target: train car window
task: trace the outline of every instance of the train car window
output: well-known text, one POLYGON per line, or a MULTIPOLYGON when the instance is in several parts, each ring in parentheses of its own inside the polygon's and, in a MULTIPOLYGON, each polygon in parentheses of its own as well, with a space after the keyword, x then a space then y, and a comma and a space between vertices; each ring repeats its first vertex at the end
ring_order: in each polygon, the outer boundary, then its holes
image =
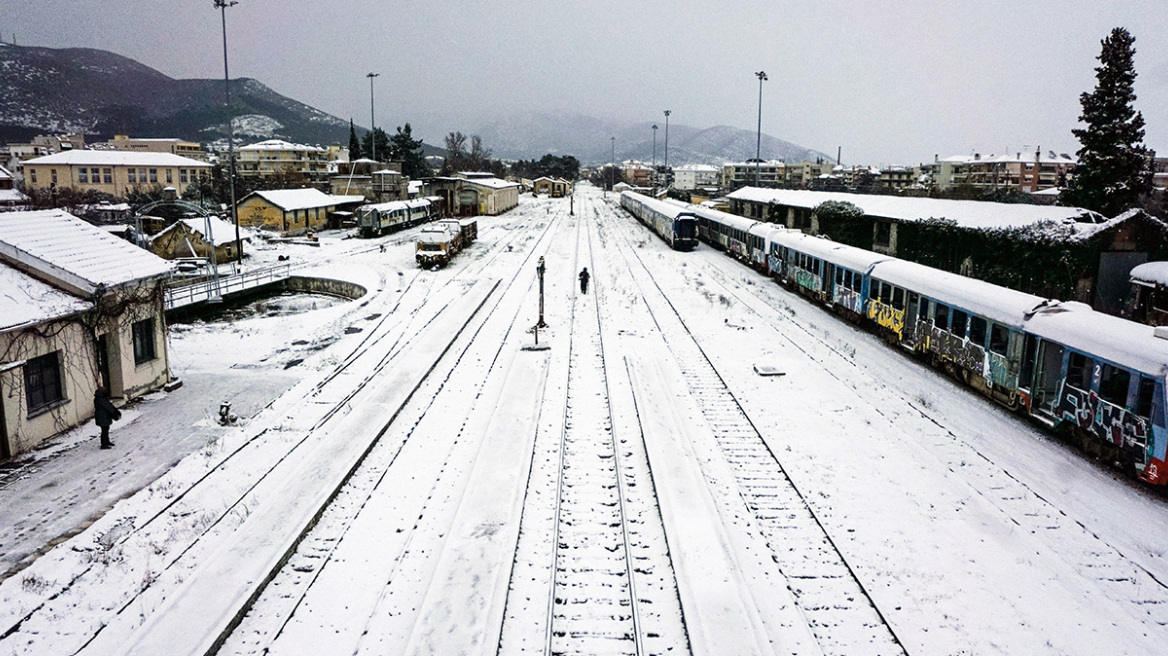
POLYGON ((929 307, 930 301, 926 298, 922 298, 919 307, 919 312, 918 317, 919 321, 927 322, 929 318, 929 307))
POLYGON ((991 325, 990 338, 990 348, 991 352, 1001 355, 1006 355, 1008 344, 1009 331, 1006 327, 996 323, 991 325))
POLYGON ((1135 409, 1136 414, 1142 417, 1150 419, 1155 387, 1155 379, 1145 376, 1141 376, 1139 383, 1139 387, 1135 409))
POLYGON ((951 316, 951 327, 950 332, 955 336, 959 338, 964 338, 966 335, 966 331, 968 316, 964 311, 954 309, 951 316))
POLYGON ((835 284, 842 287, 845 276, 845 272, 843 269, 837 268, 835 274, 835 284))
POLYGON ((1094 360, 1080 353, 1071 352, 1068 361, 1066 383, 1081 390, 1086 391, 1090 389, 1094 360))
POLYGON ((895 286, 892 296, 892 305, 894 309, 901 310, 905 309, 904 289, 895 286))
POLYGON ((973 316, 970 321, 969 337, 971 342, 984 347, 986 334, 987 323, 985 319, 979 317, 973 316))
POLYGON ((944 330, 948 330, 949 326, 948 315, 949 308, 946 306, 938 303, 935 305, 934 320, 934 325, 939 329, 944 330))
POLYGON ((882 304, 890 304, 892 287, 890 284, 884 282, 880 282, 879 299, 882 304))
POLYGON ((1099 395, 1104 401, 1126 408, 1130 377, 1130 372, 1108 364, 1103 364, 1101 368, 1101 376, 1099 388, 1099 395))
POLYGON ((857 272, 852 272, 852 282, 851 289, 859 293, 862 288, 862 276, 857 272))

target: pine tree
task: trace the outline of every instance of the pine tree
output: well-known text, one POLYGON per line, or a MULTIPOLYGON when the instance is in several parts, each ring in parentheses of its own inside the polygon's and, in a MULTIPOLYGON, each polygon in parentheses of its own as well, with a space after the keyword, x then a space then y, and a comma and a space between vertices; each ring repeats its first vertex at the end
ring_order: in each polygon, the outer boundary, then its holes
POLYGON ((1138 199, 1151 190, 1153 152, 1142 144, 1145 123, 1140 112, 1134 110, 1134 38, 1125 28, 1115 28, 1102 43, 1102 51, 1098 58, 1101 64, 1096 70, 1097 85, 1094 91, 1081 94, 1082 113, 1079 120, 1086 127, 1072 131, 1083 147, 1077 152, 1079 164, 1063 199, 1066 203, 1097 211, 1111 218, 1135 204, 1138 199))
POLYGON ((350 133, 348 149, 350 162, 359 159, 361 155, 361 150, 360 143, 356 135, 354 125, 352 119, 350 121, 350 133))
POLYGON ((412 126, 407 122, 403 127, 398 127, 395 135, 390 138, 390 147, 391 159, 402 162, 404 175, 414 180, 429 176, 432 172, 422 152, 423 140, 412 138, 412 126))

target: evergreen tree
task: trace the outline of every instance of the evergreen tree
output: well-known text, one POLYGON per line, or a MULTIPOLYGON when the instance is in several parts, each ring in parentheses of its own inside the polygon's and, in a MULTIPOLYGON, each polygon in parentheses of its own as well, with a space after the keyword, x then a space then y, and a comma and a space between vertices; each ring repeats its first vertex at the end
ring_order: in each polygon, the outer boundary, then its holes
POLYGON ((406 123, 403 127, 398 127, 395 135, 390 138, 390 151, 392 159, 404 163, 402 174, 414 180, 430 176, 432 172, 422 152, 423 140, 412 138, 412 129, 410 124, 406 123))
POLYGON ((391 157, 390 141, 387 134, 380 128, 375 128, 372 133, 366 132, 361 141, 361 156, 366 158, 373 159, 380 161, 388 161, 391 157), (374 139, 376 142, 376 146, 375 153, 372 147, 374 139))
POLYGON ((361 158, 361 150, 360 143, 356 135, 354 125, 352 119, 350 121, 350 133, 348 149, 350 162, 351 161, 361 158))
POLYGON ((1139 198, 1151 190, 1153 152, 1142 144, 1145 123, 1140 112, 1133 110, 1135 72, 1133 62, 1134 38, 1125 28, 1115 28, 1102 43, 1102 51, 1098 58, 1101 64, 1096 70, 1097 85, 1094 91, 1081 94, 1082 113, 1079 120, 1086 127, 1072 130, 1083 146, 1077 153, 1079 163, 1069 187, 1063 195, 1063 202, 1097 211, 1108 217, 1114 216, 1133 205, 1139 198))

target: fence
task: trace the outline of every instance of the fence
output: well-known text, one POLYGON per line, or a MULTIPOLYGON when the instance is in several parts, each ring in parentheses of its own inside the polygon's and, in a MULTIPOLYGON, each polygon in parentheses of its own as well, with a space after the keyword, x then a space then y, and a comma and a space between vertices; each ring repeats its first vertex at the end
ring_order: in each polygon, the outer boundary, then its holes
POLYGON ((165 309, 170 310, 209 300, 213 298, 220 298, 281 281, 290 277, 291 267, 288 262, 238 274, 220 276, 217 280, 213 277, 204 278, 189 284, 183 284, 181 278, 174 278, 168 286, 165 299, 165 309))

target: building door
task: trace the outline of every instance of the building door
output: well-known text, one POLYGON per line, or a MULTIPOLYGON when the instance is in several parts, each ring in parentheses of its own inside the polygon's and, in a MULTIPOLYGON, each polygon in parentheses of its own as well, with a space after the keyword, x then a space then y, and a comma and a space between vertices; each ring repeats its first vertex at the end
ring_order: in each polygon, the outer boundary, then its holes
POLYGON ((106 389, 108 395, 114 394, 111 386, 109 364, 109 342, 108 333, 99 336, 97 342, 97 353, 99 380, 99 384, 106 389))
POLYGON ((1097 273, 1094 298, 1092 304, 1096 310, 1117 315, 1127 307, 1131 292, 1130 273, 1132 269, 1148 260, 1148 254, 1143 252, 1112 251, 1101 253, 1097 273))

